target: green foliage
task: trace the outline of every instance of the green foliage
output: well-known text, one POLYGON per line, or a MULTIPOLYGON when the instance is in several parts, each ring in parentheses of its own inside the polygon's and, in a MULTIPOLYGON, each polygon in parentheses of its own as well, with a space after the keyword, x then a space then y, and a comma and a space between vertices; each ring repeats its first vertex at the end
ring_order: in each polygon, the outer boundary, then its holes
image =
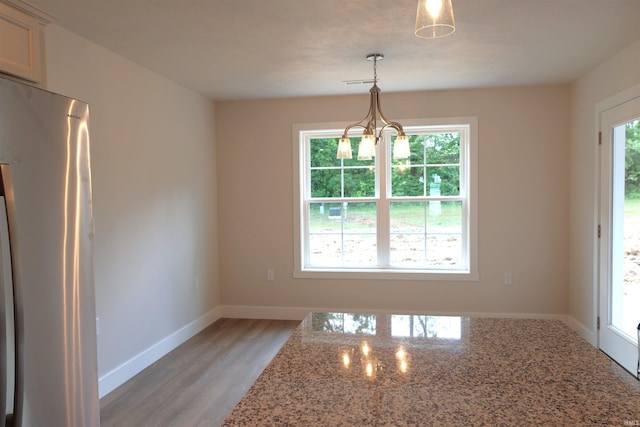
POLYGON ((444 133, 442 134, 430 134, 410 135, 409 139, 411 154, 409 166, 402 160, 394 160, 394 167, 392 171, 392 195, 397 196, 418 196, 459 195, 460 177, 459 161, 460 157, 460 133, 444 133))
MULTIPOLYGON (((460 187, 460 133, 435 133, 429 134, 408 135, 411 152, 408 166, 406 160, 394 160, 392 168, 392 195, 397 196, 430 196, 444 195, 442 196, 459 195, 460 187)), ((355 149, 353 159, 342 161, 336 158, 338 138, 316 138, 311 141, 311 197, 373 197, 375 193, 375 177, 373 168, 375 161, 358 161, 355 149)), ((357 147, 360 138, 352 138, 352 147, 357 147)))
POLYGON ((625 124, 626 137, 625 148, 625 196, 628 198, 640 198, 640 120, 635 120, 625 124))
MULTIPOLYGON (((353 159, 345 160, 343 165, 340 159, 335 159, 339 138, 316 138, 311 141, 311 197, 331 198, 348 197, 373 197, 375 193, 375 176, 373 168, 374 161, 358 161, 356 152, 353 159)), ((353 144, 357 146, 354 138, 353 144)))

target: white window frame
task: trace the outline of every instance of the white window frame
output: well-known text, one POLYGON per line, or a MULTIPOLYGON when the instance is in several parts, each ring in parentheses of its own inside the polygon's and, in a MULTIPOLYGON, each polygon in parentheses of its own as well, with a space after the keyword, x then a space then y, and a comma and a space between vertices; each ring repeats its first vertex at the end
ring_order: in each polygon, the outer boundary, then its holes
MULTIPOLYGON (((466 142, 461 139, 460 161, 461 165, 460 190, 463 201, 463 215, 467 215, 463 221, 463 233, 466 233, 466 245, 463 249, 467 258, 463 269, 447 270, 437 269, 377 268, 334 268, 304 267, 304 243, 301 238, 306 235, 305 224, 305 184, 308 179, 308 154, 305 141, 309 134, 316 136, 323 134, 340 136, 349 122, 329 123, 296 124, 292 125, 293 167, 294 271, 293 278, 383 280, 463 281, 479 281, 478 260, 478 217, 477 213, 478 173, 478 117, 452 117, 450 118, 399 120, 407 133, 417 130, 423 131, 429 127, 438 130, 448 127, 462 126, 468 128, 468 138, 466 142)), ((385 178, 380 185, 381 167, 390 168, 390 148, 383 144, 384 150, 378 149, 378 156, 376 160, 376 199, 380 200, 380 193, 384 192, 388 195, 390 184, 385 178)), ((394 199, 386 199, 387 205, 394 199)))

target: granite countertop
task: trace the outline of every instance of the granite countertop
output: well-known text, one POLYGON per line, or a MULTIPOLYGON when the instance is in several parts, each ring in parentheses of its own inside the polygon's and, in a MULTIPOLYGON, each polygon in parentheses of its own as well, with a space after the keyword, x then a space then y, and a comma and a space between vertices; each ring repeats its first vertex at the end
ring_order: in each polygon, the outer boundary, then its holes
POLYGON ((526 425, 556 426, 573 425, 640 425, 640 382, 583 339, 561 321, 532 319, 444 317, 417 315, 377 315, 334 313, 311 313, 305 318, 270 364, 225 421, 224 426, 373 426, 526 425))

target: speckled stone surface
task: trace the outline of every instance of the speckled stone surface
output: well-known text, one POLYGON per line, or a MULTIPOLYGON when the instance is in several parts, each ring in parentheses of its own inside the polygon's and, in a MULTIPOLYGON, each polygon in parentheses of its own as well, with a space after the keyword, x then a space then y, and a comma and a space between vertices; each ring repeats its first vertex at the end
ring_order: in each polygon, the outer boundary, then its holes
POLYGON ((363 315, 312 313, 301 324, 226 420, 224 426, 539 426, 640 425, 640 382, 558 320, 494 318, 460 318, 419 316, 363 315))

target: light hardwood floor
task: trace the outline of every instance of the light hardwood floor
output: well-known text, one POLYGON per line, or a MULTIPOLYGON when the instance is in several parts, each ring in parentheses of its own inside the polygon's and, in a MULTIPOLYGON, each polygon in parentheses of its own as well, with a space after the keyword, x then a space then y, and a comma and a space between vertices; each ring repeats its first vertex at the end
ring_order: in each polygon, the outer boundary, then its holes
POLYGON ((299 322, 295 321, 228 319, 221 319, 216 322, 100 400, 102 427, 163 427, 176 426, 187 427, 200 426, 213 427, 221 425, 228 415, 286 341, 299 322))

